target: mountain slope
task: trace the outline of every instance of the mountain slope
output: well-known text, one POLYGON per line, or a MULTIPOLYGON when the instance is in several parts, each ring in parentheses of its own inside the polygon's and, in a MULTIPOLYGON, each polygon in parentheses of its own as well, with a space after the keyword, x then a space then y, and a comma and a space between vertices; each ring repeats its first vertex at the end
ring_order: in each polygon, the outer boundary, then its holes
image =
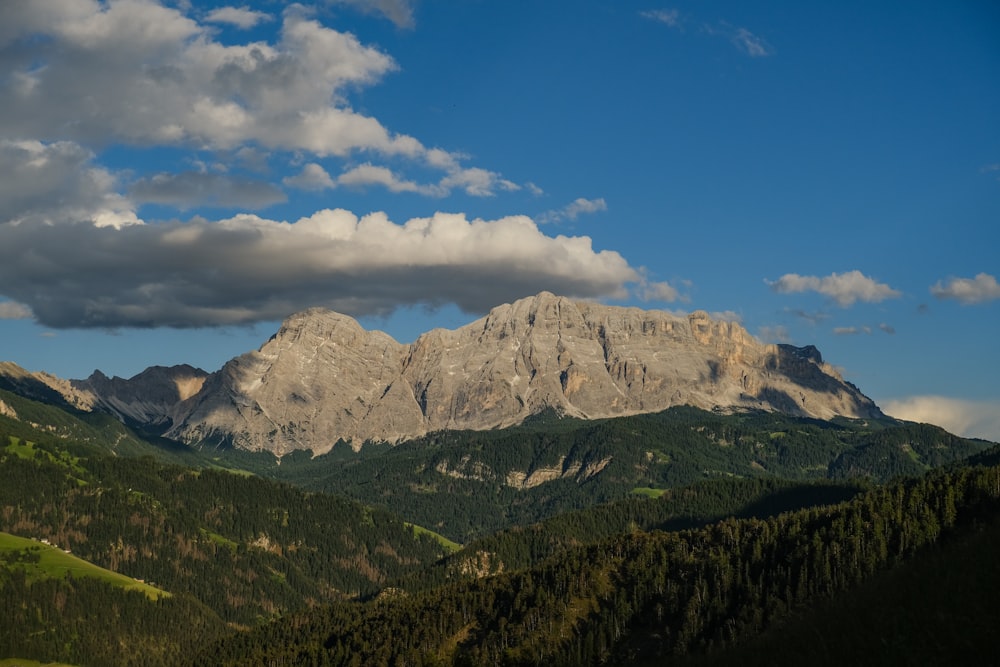
POLYGON ((939 428, 887 419, 823 421, 759 411, 724 415, 688 407, 676 407, 662 412, 599 420, 533 418, 516 427, 486 431, 451 431, 435 433, 391 447, 366 447, 356 454, 345 447, 317 457, 298 451, 281 459, 232 451, 223 458, 237 465, 311 489, 347 495, 368 504, 384 506, 410 520, 463 543, 502 528, 530 523, 567 511, 625 497, 638 487, 662 490, 719 478, 780 478, 803 481, 860 479, 882 482, 903 475, 911 476, 982 451, 990 443, 956 437, 939 428))

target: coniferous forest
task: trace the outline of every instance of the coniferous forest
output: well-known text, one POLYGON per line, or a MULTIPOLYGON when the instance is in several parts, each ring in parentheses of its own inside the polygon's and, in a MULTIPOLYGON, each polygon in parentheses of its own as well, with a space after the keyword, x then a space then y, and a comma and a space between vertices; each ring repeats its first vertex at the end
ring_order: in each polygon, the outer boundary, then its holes
POLYGON ((309 462, 295 455, 278 463, 237 451, 185 452, 175 444, 151 442, 119 425, 3 393, 29 421, 0 415, 0 656, 77 665, 352 665, 845 664, 982 664, 992 660, 991 632, 998 620, 992 593, 999 589, 994 564, 1000 543, 1000 452, 990 443, 958 438, 933 427, 897 422, 822 422, 768 414, 719 415, 690 409, 593 423, 544 417, 508 431, 439 434, 397 446, 337 451, 309 462), (516 484, 539 470, 547 476, 538 484, 516 484))

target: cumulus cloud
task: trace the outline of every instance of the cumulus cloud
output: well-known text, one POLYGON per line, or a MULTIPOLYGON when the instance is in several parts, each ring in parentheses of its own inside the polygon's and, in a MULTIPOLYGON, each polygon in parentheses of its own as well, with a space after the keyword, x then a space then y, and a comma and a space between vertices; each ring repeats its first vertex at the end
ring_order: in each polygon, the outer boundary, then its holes
POLYGON ((793 273, 784 275, 775 281, 764 280, 777 293, 794 293, 814 291, 832 298, 842 307, 847 307, 858 301, 877 303, 890 298, 900 297, 901 293, 884 283, 880 283, 856 270, 840 274, 834 273, 827 277, 803 276, 793 273))
POLYGON ((309 163, 304 165, 300 173, 289 177, 284 178, 282 182, 287 186, 302 190, 315 191, 319 191, 336 187, 336 183, 322 166, 316 163, 309 163))
POLYGON ((37 321, 49 327, 192 327, 246 323, 280 318, 308 306, 323 305, 355 316, 385 314, 403 305, 453 303, 469 312, 483 312, 496 304, 545 290, 583 298, 626 297, 629 283, 640 283, 642 275, 614 251, 594 251, 590 237, 545 236, 528 217, 510 217, 489 221, 442 213, 397 224, 379 212, 360 218, 345 210, 325 210, 292 223, 269 220, 248 213, 212 223, 196 217, 193 221, 133 225, 115 228, 83 223, 52 225, 0 224, 0 282, 5 297, 31 308, 37 321))
MULTIPOLYGON (((0 57, 8 74, 0 79, 0 125, 8 137, 52 142, 65 141, 94 146, 115 143, 140 147, 159 145, 233 152, 252 146, 270 151, 304 152, 319 157, 348 157, 357 152, 373 153, 444 171, 444 186, 483 196, 519 186, 491 171, 463 165, 461 155, 425 146, 414 137, 391 132, 375 118, 355 111, 347 101, 347 93, 375 84, 398 66, 389 55, 358 40, 354 35, 329 28, 308 16, 302 7, 292 4, 285 12, 276 42, 221 43, 210 26, 201 24, 177 9, 148 0, 121 0, 111 3, 0 3, 0 57)), ((205 19, 247 23, 263 17, 232 7, 212 11, 205 19)), ((409 5, 387 1, 378 6, 395 16, 409 5)))
POLYGON ((130 186, 129 193, 133 200, 140 203, 152 203, 170 205, 183 211, 198 206, 223 207, 238 207, 252 209, 260 209, 286 200, 285 194, 272 184, 259 180, 202 172, 187 171, 179 173, 160 173, 148 178, 138 180, 130 186))
POLYGON ((644 301, 650 301, 673 302, 679 300, 685 300, 678 290, 672 286, 667 282, 651 282, 642 280, 636 290, 638 298, 644 301))
POLYGON ((1000 400, 981 400, 959 399, 940 396, 913 396, 881 402, 881 407, 885 413, 902 420, 935 424, 950 432, 966 437, 978 437, 1000 443, 1000 400))
POLYGON ((272 16, 264 12, 249 9, 247 6, 239 7, 226 6, 218 8, 210 12, 205 16, 205 20, 209 22, 230 24, 243 29, 248 29, 253 27, 260 23, 272 20, 272 16))
POLYGON ((979 273, 973 279, 951 277, 945 282, 940 281, 930 288, 931 294, 940 299, 954 299, 965 305, 977 304, 993 300, 1000 299, 1000 285, 994 276, 984 273, 979 273))
POLYGON ((367 163, 346 171, 338 177, 337 184, 352 187, 363 187, 371 185, 378 185, 384 187, 392 192, 421 192, 425 194, 444 195, 446 191, 442 189, 426 186, 420 186, 414 182, 401 179, 389 169, 367 163))
POLYGON ((116 192, 117 180, 110 172, 93 164, 93 153, 74 142, 63 141, 47 144, 33 140, 13 141, 0 139, 0 221, 14 224, 51 223, 67 220, 86 220, 108 225, 119 225, 137 222, 130 202, 116 192))
POLYGON ((392 135, 375 120, 355 113, 344 105, 334 106, 345 86, 371 84, 396 66, 388 55, 359 43, 354 36, 329 29, 295 11, 286 12, 279 42, 227 46, 213 40, 208 30, 176 10, 147 1, 124 0, 103 6, 94 3, 92 13, 81 20, 76 12, 55 17, 47 26, 26 25, 19 12, 13 12, 13 26, 23 28, 20 38, 43 36, 49 44, 43 51, 34 47, 36 40, 15 41, 3 54, 15 71, 9 79, 0 118, 7 131, 44 139, 57 138, 94 142, 118 141, 137 145, 168 144, 232 148, 251 141, 270 147, 301 148, 329 154, 342 154, 360 147, 395 153, 420 151, 416 139, 392 135))
POLYGON ((580 214, 588 214, 607 210, 607 206, 605 200, 601 198, 590 200, 583 198, 578 198, 567 206, 564 210, 566 217, 574 221, 580 214))

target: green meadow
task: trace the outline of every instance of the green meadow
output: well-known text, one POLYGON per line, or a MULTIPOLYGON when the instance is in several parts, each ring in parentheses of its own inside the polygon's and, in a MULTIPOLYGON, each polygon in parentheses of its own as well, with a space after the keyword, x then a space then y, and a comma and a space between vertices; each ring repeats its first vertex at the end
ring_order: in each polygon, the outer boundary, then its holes
POLYGON ((0 532, 0 563, 11 569, 15 568, 23 570, 29 580, 37 580, 47 578, 63 579, 69 576, 76 578, 90 577, 102 580, 116 587, 143 592, 151 601, 171 594, 150 585, 100 567, 55 547, 34 540, 0 532))

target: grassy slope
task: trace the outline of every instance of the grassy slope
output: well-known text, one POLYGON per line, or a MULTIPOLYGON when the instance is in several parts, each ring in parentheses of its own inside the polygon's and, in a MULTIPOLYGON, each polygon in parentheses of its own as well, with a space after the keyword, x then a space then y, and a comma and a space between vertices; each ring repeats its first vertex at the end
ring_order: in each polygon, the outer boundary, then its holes
POLYGON ((0 531, 0 560, 5 561, 8 568, 18 568, 24 570, 29 580, 48 578, 65 579, 68 575, 76 578, 87 577, 101 580, 119 588, 142 591, 150 600, 155 600, 170 593, 134 579, 100 567, 53 546, 29 539, 16 536, 0 531))

